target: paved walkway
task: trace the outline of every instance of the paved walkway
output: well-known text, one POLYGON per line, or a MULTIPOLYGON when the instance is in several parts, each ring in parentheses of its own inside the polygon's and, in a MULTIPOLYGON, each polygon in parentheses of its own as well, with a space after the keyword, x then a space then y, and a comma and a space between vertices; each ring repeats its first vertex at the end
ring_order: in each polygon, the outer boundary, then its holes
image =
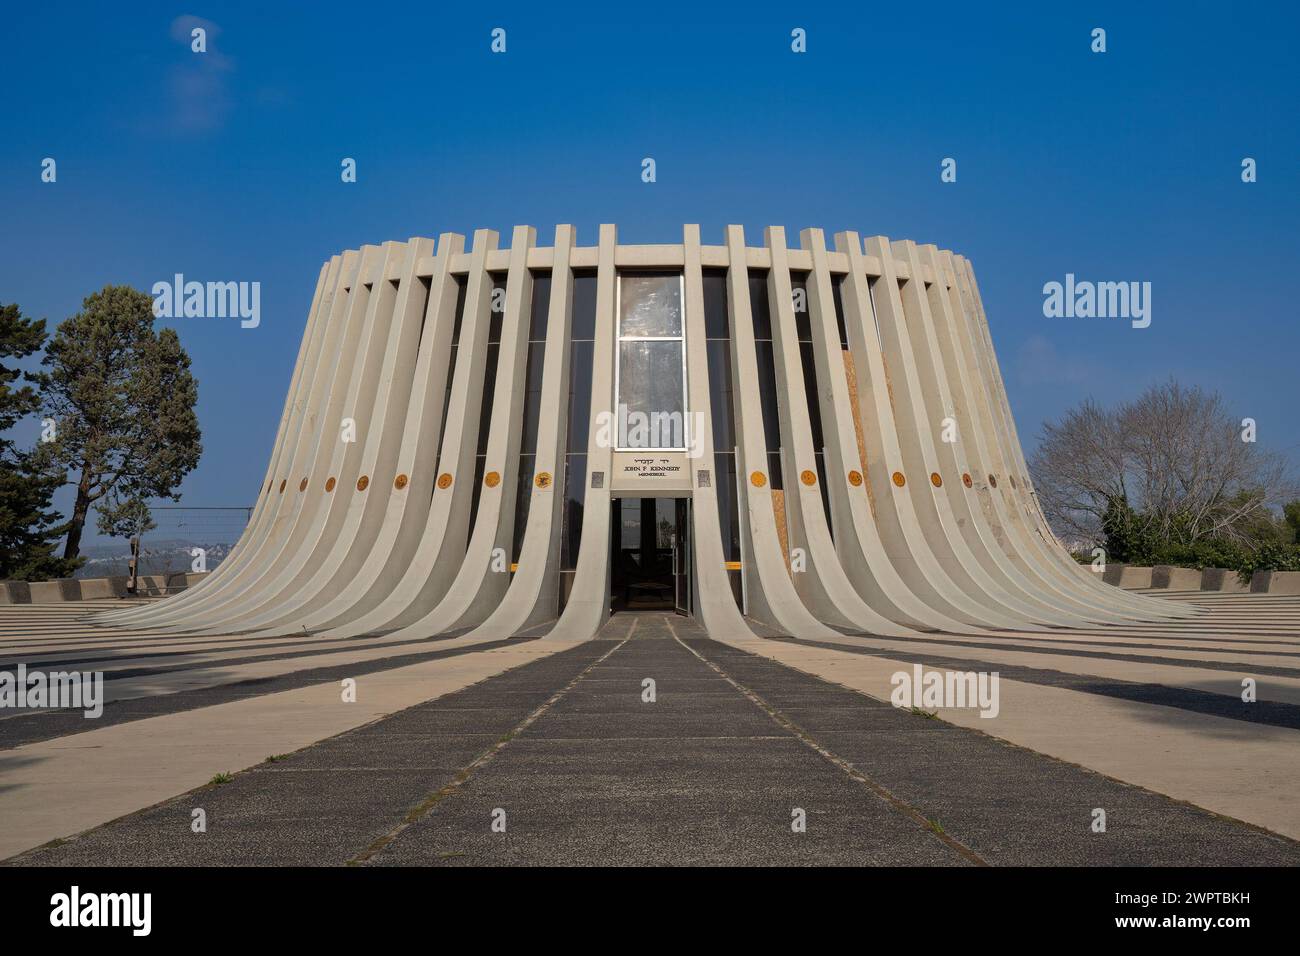
MULTIPOLYGON (((14 860, 29 865, 144 864, 834 864, 1297 865, 1300 843, 1009 742, 977 729, 895 708, 872 695, 879 672, 897 665, 879 649, 861 653, 768 640, 743 649, 711 641, 687 620, 659 614, 615 615, 598 640, 574 646, 520 641, 505 649, 465 651, 462 681, 390 715, 354 724, 277 760, 257 763, 223 783, 185 793, 14 860), (1107 811, 1104 834, 1090 827, 1097 807, 1107 811), (196 808, 206 813, 206 833, 191 830, 196 808)), ((258 706, 252 697, 0 751, 0 760, 93 737, 187 720, 199 747, 226 745, 203 731, 211 711, 258 706)), ((1040 718, 1072 693, 1090 716, 1106 695, 1026 681, 1040 718)), ((1284 738, 1275 747, 1291 746, 1292 728, 1197 713, 1197 717, 1284 738)), ((381 673, 409 672, 408 692, 451 666, 441 658, 381 673)), ((277 753, 275 711, 264 711, 267 755, 277 753)), ((1182 710, 1148 702, 1124 703, 1143 712, 1182 710)), ((303 711, 304 723, 340 708, 303 711)), ((20 791, 30 771, 19 765, 13 773, 20 791)), ((312 694, 312 687, 269 695, 312 694)))

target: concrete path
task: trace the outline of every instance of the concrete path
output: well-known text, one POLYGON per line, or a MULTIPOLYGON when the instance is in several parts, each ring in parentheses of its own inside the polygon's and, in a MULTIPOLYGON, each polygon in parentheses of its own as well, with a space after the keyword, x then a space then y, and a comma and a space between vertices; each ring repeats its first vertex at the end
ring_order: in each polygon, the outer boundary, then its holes
MULTIPOLYGON (((1090 748, 1106 733, 1115 748, 1150 756, 1185 744, 1233 741, 1189 768, 1189 781, 1239 775, 1239 788, 1296 793, 1290 781, 1259 776, 1285 756, 1297 731, 1140 702, 1124 703, 1129 723, 1114 723, 1113 697, 1041 683, 1004 681, 1003 712, 1017 715, 998 728, 962 712, 917 715, 879 700, 879 675, 901 663, 867 652, 767 640, 739 648, 712 641, 685 619, 648 614, 614 616, 596 641, 568 646, 537 641, 381 672, 397 688, 386 711, 349 724, 336 716, 337 685, 320 685, 111 727, 1 752, 0 762, 39 754, 47 760, 97 734, 136 735, 108 740, 119 754, 143 752, 129 775, 83 746, 65 761, 63 779, 30 761, 14 768, 15 789, 0 791, 0 818, 36 836, 33 774, 54 806, 44 826, 64 837, 126 810, 79 811, 98 778, 158 773, 158 739, 187 734, 185 746, 171 740, 165 759, 178 760, 201 739, 188 781, 249 765, 229 781, 164 800, 184 788, 180 772, 153 782, 154 801, 135 791, 135 813, 12 861, 30 865, 161 864, 522 864, 1297 865, 1300 843, 1120 780, 1047 754, 1069 743, 1071 723, 1090 748), (272 699, 293 700, 303 721, 284 721, 272 699), (293 749, 295 734, 317 742, 269 763, 251 760, 293 749), (215 732, 222 709, 253 720, 215 732), (232 745, 248 750, 244 764, 217 763, 232 745), (1091 830, 1096 809, 1106 811, 1106 832, 1091 830), (1186 713, 1217 725, 1188 730, 1186 713), (197 808, 206 816, 206 833, 191 829, 197 808), (1045 753, 1011 743, 1019 733, 1045 753), (1235 763, 1219 765, 1231 749, 1241 753, 1235 763)), ((1107 756, 1099 749, 1080 761, 1093 767, 1107 756)))

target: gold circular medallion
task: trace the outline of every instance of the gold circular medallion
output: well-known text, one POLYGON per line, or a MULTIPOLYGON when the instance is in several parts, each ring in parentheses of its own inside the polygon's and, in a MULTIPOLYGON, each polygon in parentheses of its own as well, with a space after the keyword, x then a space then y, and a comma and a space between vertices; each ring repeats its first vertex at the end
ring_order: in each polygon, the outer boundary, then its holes
POLYGON ((484 478, 484 484, 490 488, 494 488, 500 483, 501 477, 499 473, 495 471, 489 471, 484 478))
POLYGON ((937 488, 942 486, 942 480, 941 476, 937 473, 931 473, 930 478, 932 485, 937 488))
POLYGON ((553 478, 549 472, 539 472, 535 478, 535 483, 538 488, 544 489, 550 487, 553 478))
POLYGON ((817 480, 817 476, 814 471, 805 469, 801 473, 800 478, 803 484, 807 486, 811 486, 815 484, 817 480))
POLYGON ((305 491, 308 485, 308 479, 305 477, 301 479, 299 487, 300 492, 305 491))
POLYGON ((751 473, 750 480, 753 485, 760 488, 766 485, 767 481, 766 477, 761 471, 755 471, 751 473))
POLYGON ((962 478, 963 483, 965 487, 970 488, 973 486, 973 480, 969 473, 963 473, 962 478))
POLYGON ((855 487, 861 486, 863 482, 863 477, 861 473, 855 470, 851 470, 848 474, 848 480, 851 485, 855 487))
POLYGON ((995 476, 989 473, 988 477, 988 481, 991 487, 996 488, 997 486, 997 480, 995 476))
POLYGON ((440 474, 437 480, 437 486, 441 489, 445 489, 451 486, 453 482, 452 474, 443 472, 445 473, 440 474))
POLYGON ((333 491, 336 485, 336 479, 331 476, 325 484, 325 491, 328 493, 333 491))
POLYGON ((357 491, 363 491, 369 486, 369 477, 363 475, 358 480, 356 485, 357 491))
POLYGON ((285 491, 287 484, 287 479, 281 481, 279 488, 279 493, 283 493, 285 491))
POLYGON ((893 483, 898 487, 904 487, 906 482, 905 476, 901 472, 895 471, 892 476, 893 483))
POLYGON ((400 490, 406 487, 409 481, 407 474, 398 474, 394 481, 394 487, 399 490, 400 490))

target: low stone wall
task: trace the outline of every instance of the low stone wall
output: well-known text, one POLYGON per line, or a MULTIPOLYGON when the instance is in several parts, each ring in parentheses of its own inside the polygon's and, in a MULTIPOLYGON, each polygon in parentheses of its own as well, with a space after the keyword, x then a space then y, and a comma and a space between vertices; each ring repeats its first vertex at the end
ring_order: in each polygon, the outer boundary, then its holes
POLYGON ((1201 573, 1201 590, 1231 593, 1245 593, 1250 591, 1251 587, 1249 582, 1243 583, 1238 572, 1229 569, 1213 568, 1206 568, 1201 573))
POLYGON ((1105 582, 1126 589, 1163 589, 1183 591, 1209 591, 1229 593, 1262 593, 1288 595, 1300 595, 1300 572, 1284 571, 1256 571, 1248 584, 1243 583, 1237 571, 1219 568, 1192 569, 1168 566, 1142 567, 1111 564, 1102 575, 1105 582))
POLYGON ((1152 582, 1150 587, 1174 590, 1202 590, 1202 570, 1170 566, 1156 566, 1151 569, 1152 582))
MULTIPOLYGON (((25 604, 54 604, 85 600, 123 598, 127 596, 128 577, 123 575, 101 578, 65 579, 43 582, 0 581, 0 605, 25 604)), ((161 596, 191 587, 204 578, 206 573, 179 572, 168 575, 143 575, 138 578, 138 593, 147 596, 161 596)))
POLYGON ((1250 588, 1251 592, 1288 595, 1300 595, 1300 572, 1292 571, 1258 571, 1253 575, 1250 588))

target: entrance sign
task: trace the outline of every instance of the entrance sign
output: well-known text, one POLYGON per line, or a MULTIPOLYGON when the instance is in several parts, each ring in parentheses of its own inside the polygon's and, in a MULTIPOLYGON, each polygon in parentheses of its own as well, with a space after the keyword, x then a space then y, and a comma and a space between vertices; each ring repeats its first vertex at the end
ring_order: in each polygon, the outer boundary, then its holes
POLYGON ((616 491, 635 492, 643 496, 654 496, 670 493, 689 493, 691 488, 687 457, 682 452, 615 452, 613 456, 614 467, 612 489, 616 491))

